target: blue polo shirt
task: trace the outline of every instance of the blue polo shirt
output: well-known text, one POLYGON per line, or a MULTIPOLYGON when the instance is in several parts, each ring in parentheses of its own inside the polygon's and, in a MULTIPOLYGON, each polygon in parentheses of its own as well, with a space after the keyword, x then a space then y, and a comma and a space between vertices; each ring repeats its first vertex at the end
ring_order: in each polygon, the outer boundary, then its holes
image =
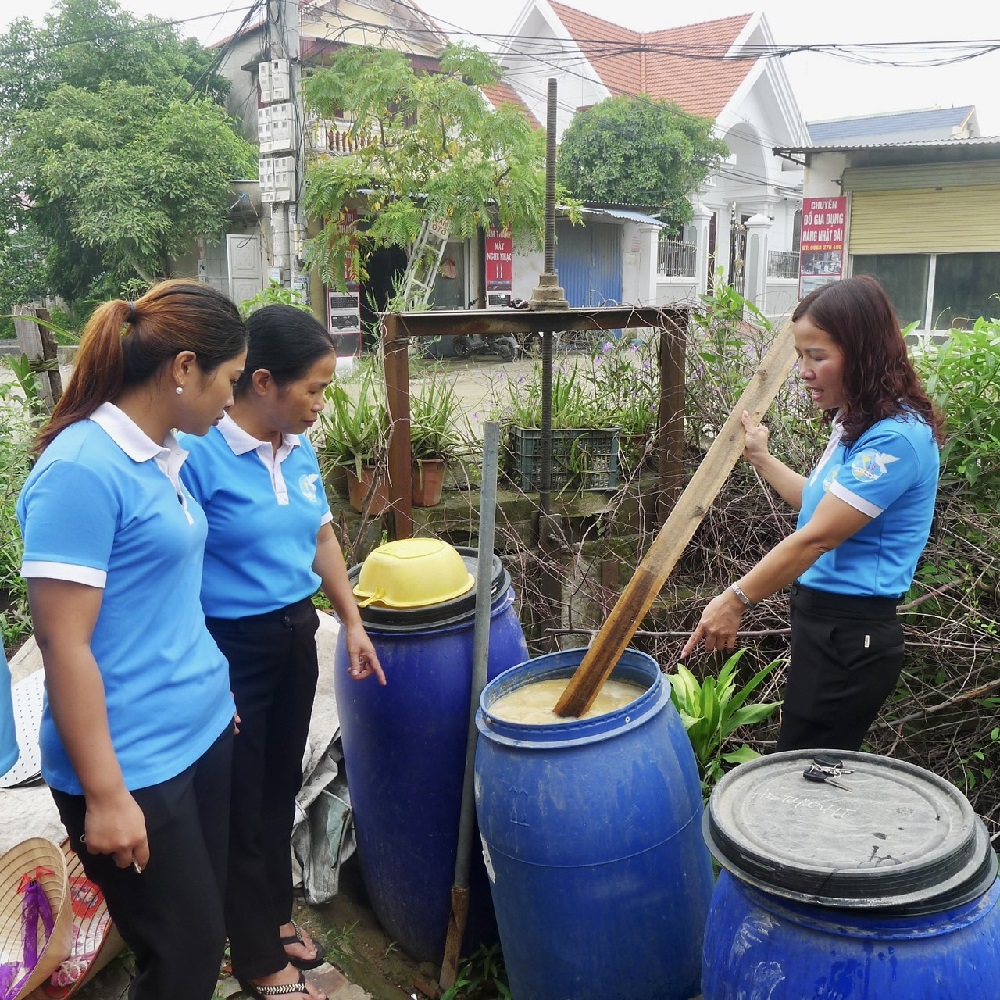
MULTIPOLYGON (((23 577, 67 580, 104 590, 90 646, 103 680, 111 740, 129 790, 154 785, 175 776, 200 758, 232 721, 235 708, 229 687, 228 665, 205 626, 199 595, 206 524, 203 512, 181 485, 178 473, 186 455, 171 436, 163 447, 153 441, 118 408, 105 402, 91 416, 64 429, 42 453, 19 496, 17 513, 24 539, 23 577)), ((83 792, 55 728, 46 700, 39 732, 43 775, 51 787, 76 795, 83 792)))
POLYGON ((315 452, 305 435, 285 435, 276 453, 271 444, 254 438, 227 416, 203 438, 181 437, 190 454, 182 472, 186 485, 205 510, 208 522, 202 601, 206 616, 232 619, 270 612, 315 594, 321 579, 313 570, 319 527, 332 520, 315 452))
POLYGON ((899 597, 906 593, 912 582, 918 560, 926 544, 933 518, 939 471, 939 451, 930 426, 915 415, 902 415, 877 422, 849 446, 842 442, 840 425, 836 422, 826 451, 804 486, 798 527, 807 524, 826 491, 872 518, 861 530, 821 557, 798 579, 801 584, 832 593, 867 596, 899 597))
POLYGON ((0 647, 0 776, 6 773, 16 762, 19 755, 13 711, 11 688, 11 676, 7 661, 2 649, 0 647))

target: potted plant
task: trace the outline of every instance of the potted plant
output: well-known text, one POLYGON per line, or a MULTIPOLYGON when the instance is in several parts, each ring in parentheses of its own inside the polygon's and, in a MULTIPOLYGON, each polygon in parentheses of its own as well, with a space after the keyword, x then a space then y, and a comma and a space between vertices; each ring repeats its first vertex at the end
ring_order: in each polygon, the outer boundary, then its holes
MULTIPOLYGON (((353 508, 374 517, 383 513, 390 505, 387 486, 386 460, 387 454, 388 418, 384 397, 371 369, 363 371, 356 396, 339 384, 330 384, 325 393, 326 407, 320 417, 323 440, 322 452, 325 466, 331 470, 341 467, 345 469, 348 497, 353 508)), ((335 480, 334 472, 329 477, 335 480)))
POLYGON ((447 462, 456 455, 463 442, 456 426, 462 414, 460 401, 453 381, 447 378, 436 368, 429 377, 413 384, 410 397, 410 437, 412 465, 412 502, 414 506, 425 507, 433 506, 440 502, 447 462))
MULTIPOLYGON (((560 364, 553 370, 551 403, 552 423, 552 449, 551 488, 557 492, 582 488, 594 490, 612 489, 617 486, 618 430, 576 363, 571 361, 560 364)), ((536 365, 531 375, 514 382, 501 376, 494 388, 494 414, 504 427, 503 471, 525 493, 539 488, 541 467, 541 367, 536 365)))
POLYGON ((583 376, 590 386, 595 404, 602 411, 604 422, 619 428, 619 467, 628 475, 634 475, 652 452, 651 445, 657 429, 659 396, 659 381, 657 365, 657 343, 655 337, 644 341, 607 339, 600 343, 590 355, 589 367, 584 368, 583 376))

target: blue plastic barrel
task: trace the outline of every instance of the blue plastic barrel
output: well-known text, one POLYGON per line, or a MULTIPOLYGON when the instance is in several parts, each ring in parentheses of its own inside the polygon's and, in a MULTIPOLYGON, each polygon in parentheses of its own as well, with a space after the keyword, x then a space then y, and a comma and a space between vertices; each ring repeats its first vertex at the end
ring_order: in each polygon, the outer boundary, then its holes
POLYGON ((996 1000, 1000 992, 1000 885, 996 882, 997 862, 985 827, 959 790, 924 768, 876 755, 839 751, 806 750, 775 754, 735 768, 715 787, 704 822, 706 839, 722 866, 706 925, 702 989, 704 1000, 923 1000, 996 1000), (832 769, 826 782, 816 763, 832 769))
MULTIPOLYGON (((418 608, 393 609, 372 605, 360 611, 387 677, 387 686, 350 680, 343 636, 337 642, 335 682, 345 768, 353 811, 361 871, 372 907, 385 932, 413 958, 438 964, 442 960, 451 905, 471 705, 472 657, 476 588, 459 598, 418 608)), ((509 576, 494 555, 488 673, 491 678, 527 657, 527 647, 516 612, 509 576)), ((471 954, 480 944, 496 942, 496 923, 478 841, 474 846, 470 876, 470 906, 462 953, 471 954)), ((476 577, 477 551, 458 547, 471 575, 476 577)), ((353 567, 348 575, 355 584, 361 567, 353 567)))
POLYGON ((741 1000, 750 996, 775 1000, 995 1000, 1000 993, 1000 883, 972 901, 939 913, 911 916, 887 914, 877 911, 830 909, 786 900, 751 887, 724 870, 720 875, 711 906, 705 940, 704 1000, 741 1000))
POLYGON ((703 930, 712 891, 711 861, 701 835, 702 798, 696 764, 687 735, 669 697, 668 682, 650 656, 628 649, 611 676, 638 685, 642 692, 630 705, 597 717, 547 725, 526 725, 492 716, 490 706, 507 693, 542 679, 571 676, 586 650, 578 649, 546 655, 515 667, 485 687, 477 717, 476 802, 502 947, 513 1000, 687 1000, 698 993, 703 930))

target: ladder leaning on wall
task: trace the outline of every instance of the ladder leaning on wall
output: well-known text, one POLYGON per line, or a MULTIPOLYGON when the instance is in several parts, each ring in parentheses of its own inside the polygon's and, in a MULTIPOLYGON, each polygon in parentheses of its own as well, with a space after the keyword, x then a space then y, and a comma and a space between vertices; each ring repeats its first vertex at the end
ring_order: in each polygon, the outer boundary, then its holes
POLYGON ((401 284, 402 301, 404 310, 417 310, 427 308, 449 237, 449 228, 448 221, 442 217, 423 221, 418 237, 413 245, 401 284))

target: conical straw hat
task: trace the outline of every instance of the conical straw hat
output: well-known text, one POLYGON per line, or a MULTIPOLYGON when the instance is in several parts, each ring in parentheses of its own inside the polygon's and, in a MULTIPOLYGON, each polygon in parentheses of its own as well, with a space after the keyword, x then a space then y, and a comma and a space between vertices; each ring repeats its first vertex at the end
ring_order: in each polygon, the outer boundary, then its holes
MULTIPOLYGON (((46 839, 37 837, 25 840, 0 856, 0 966, 22 963, 24 955, 25 929, 23 907, 26 898, 21 888, 25 879, 36 880, 43 890, 50 906, 54 923, 49 935, 40 918, 33 930, 37 933, 38 948, 37 962, 26 980, 12 996, 10 1000, 20 1000, 48 978, 51 973, 70 954, 72 930, 72 908, 69 902, 65 855, 57 845, 46 839)), ((15 971, 14 983, 26 972, 22 967, 15 971)))
POLYGON ((125 944, 113 923, 104 897, 99 888, 86 877, 80 857, 70 848, 70 841, 66 837, 60 846, 66 859, 70 906, 72 913, 71 953, 32 994, 28 1000, 67 1000, 123 950, 125 944))

